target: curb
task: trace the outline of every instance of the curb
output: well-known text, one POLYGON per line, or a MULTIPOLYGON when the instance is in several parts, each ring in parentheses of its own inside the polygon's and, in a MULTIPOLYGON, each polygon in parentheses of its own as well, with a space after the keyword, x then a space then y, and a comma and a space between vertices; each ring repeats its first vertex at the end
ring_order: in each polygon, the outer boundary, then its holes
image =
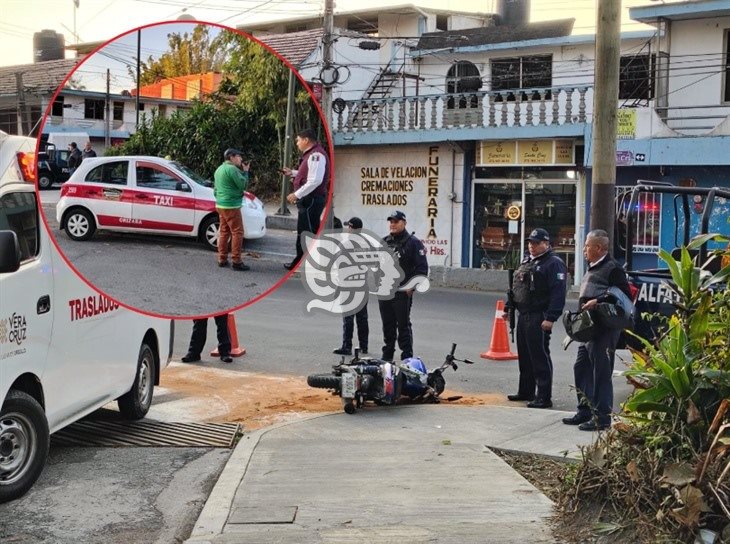
POLYGON ((184 542, 194 544, 211 544, 211 539, 222 533, 228 519, 237 490, 247 471, 252 456, 261 438, 267 433, 290 425, 336 414, 341 412, 328 412, 262 428, 243 435, 227 462, 207 500, 198 518, 190 535, 184 542))

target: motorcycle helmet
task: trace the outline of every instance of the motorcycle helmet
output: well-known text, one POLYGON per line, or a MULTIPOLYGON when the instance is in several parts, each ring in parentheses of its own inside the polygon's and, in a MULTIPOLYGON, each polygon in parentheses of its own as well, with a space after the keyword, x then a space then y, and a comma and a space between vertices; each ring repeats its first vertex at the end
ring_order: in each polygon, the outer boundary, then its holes
POLYGON ((566 311, 563 315, 562 321, 568 336, 574 341, 584 343, 594 339, 596 332, 596 326, 592 317, 589 311, 572 312, 566 311))

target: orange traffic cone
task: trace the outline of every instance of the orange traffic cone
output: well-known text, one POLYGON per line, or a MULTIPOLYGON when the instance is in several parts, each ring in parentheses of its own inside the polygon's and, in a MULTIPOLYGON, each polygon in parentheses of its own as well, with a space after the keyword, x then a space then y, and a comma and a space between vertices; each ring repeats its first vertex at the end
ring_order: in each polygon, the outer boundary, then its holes
POLYGON ((496 360, 513 360, 518 359, 518 355, 511 352, 508 338, 507 325, 503 316, 504 308, 504 301, 498 300, 496 306, 496 310, 489 351, 480 354, 480 358, 496 360))
MULTIPOLYGON (((235 318, 233 314, 229 312, 228 317, 228 329, 231 346, 230 355, 233 357, 238 357, 247 353, 245 347, 240 347, 239 344, 235 322, 235 318)), ((217 347, 210 354, 211 356, 218 357, 219 355, 219 351, 217 347)))

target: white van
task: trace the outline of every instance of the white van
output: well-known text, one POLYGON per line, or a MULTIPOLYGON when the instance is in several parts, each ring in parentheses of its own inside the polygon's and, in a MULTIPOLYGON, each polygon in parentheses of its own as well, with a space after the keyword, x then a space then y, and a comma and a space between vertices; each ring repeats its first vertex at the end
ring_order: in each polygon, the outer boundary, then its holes
POLYGON ((144 418, 151 404, 154 386, 159 383, 160 372, 170 361, 175 322, 144 316, 125 309, 92 289, 72 271, 54 247, 42 222, 32 176, 32 162, 35 140, 0 133, 0 503, 19 497, 31 487, 42 471, 49 448, 49 435, 115 399, 123 416, 132 419, 144 418))

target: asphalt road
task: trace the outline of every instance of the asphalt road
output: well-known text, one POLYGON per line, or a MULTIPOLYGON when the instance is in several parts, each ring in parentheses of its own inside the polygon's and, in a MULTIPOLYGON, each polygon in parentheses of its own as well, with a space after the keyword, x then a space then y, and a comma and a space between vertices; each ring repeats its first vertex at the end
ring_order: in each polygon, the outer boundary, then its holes
POLYGON ((207 249, 195 239, 170 236, 112 233, 100 230, 87 242, 75 242, 59 229, 55 214, 55 205, 58 200, 59 190, 41 191, 44 213, 50 232, 55 238, 60 249, 76 270, 99 290, 127 306, 153 314, 176 317, 189 317, 219 313, 249 302, 264 294, 284 278, 287 272, 282 266, 294 257, 295 232, 270 229, 264 238, 244 242, 244 262, 251 267, 250 271, 243 272, 217 266, 215 253, 207 249))
MULTIPOLYGON (((265 298, 235 313, 239 341, 247 350, 247 354, 229 365, 211 359, 208 364, 246 371, 304 376, 315 373, 329 372, 339 358, 331 352, 340 346, 342 331, 341 317, 318 313, 306 313, 306 293, 300 280, 292 278, 265 298)), ((453 342, 458 344, 456 357, 473 359, 475 365, 460 365, 457 372, 447 371, 444 375, 448 388, 470 393, 516 393, 518 370, 517 361, 494 361, 480 358, 480 354, 488 350, 497 300, 502 295, 455 289, 439 289, 415 295, 412 311, 415 355, 421 357, 429 370, 442 363, 453 342)), ((554 366, 553 400, 555 410, 574 410, 576 403, 573 381, 573 364, 578 347, 573 342, 565 352, 560 344, 565 335, 561 324, 557 322, 551 343, 554 366)), ((370 330, 370 353, 379 357, 382 344, 382 332, 377 300, 372 298, 368 306, 370 330)), ((176 324, 175 355, 180 358, 186 351, 192 326, 191 321, 180 321, 176 324)), ((616 376, 614 380, 616 406, 625 399, 629 391, 624 378, 616 376)), ((215 329, 213 320, 209 320, 208 347, 214 347, 215 329)), ((617 357, 616 370, 620 371, 626 368, 617 357)), ((618 356, 629 359, 628 352, 621 350, 618 356)), ((576 301, 568 301, 567 309, 575 305, 576 301)))

